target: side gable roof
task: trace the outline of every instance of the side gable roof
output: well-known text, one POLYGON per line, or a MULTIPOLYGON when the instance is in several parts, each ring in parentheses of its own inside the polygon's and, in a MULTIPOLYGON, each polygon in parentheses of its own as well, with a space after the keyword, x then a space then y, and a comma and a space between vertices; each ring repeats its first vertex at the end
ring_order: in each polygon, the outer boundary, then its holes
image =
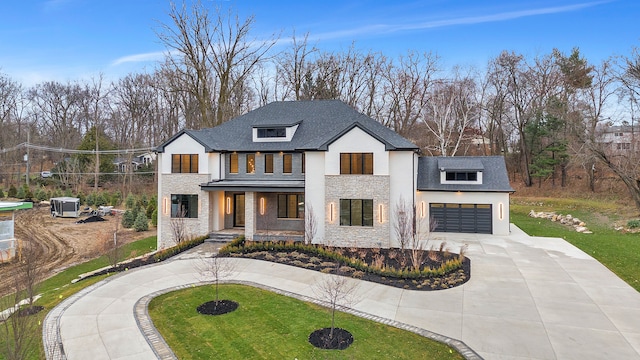
MULTIPOLYGON (((314 101, 287 101, 273 102, 224 123, 216 127, 194 131, 184 130, 191 136, 205 146, 206 151, 241 151, 254 152, 316 150, 325 151, 331 143, 353 128, 358 127, 384 144, 387 150, 417 150, 418 146, 371 118, 359 112, 343 102, 338 100, 316 100, 314 101), (299 125, 291 141, 271 142, 253 142, 253 128, 288 126, 299 125)), ((175 136, 157 148, 160 153, 175 137, 175 136)))
POLYGON ((163 143, 157 147, 156 147, 155 151, 160 153, 164 152, 166 147, 178 138, 185 134, 193 139, 204 147, 205 152, 210 152, 214 149, 208 145, 200 135, 198 131, 191 130, 187 129, 183 129, 174 135, 168 140, 163 143))
POLYGON ((509 180, 504 159, 502 156, 485 156, 471 157, 464 156, 460 157, 420 157, 418 161, 418 167, 417 190, 422 191, 457 191, 480 192, 513 192, 514 190, 511 186, 509 180), (482 171, 482 184, 441 184, 440 170, 453 170, 482 171), (440 167, 443 163, 445 168, 440 167))

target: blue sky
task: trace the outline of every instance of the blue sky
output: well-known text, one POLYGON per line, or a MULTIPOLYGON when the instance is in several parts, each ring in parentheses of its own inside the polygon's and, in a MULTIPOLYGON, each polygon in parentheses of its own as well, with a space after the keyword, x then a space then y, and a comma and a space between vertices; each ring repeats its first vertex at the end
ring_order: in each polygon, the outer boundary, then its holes
MULTIPOLYGON (((354 41, 358 49, 380 51, 393 58, 409 50, 432 51, 440 56, 445 66, 472 65, 482 68, 503 50, 515 51, 530 56, 549 53, 555 47, 566 53, 577 46, 588 60, 596 63, 612 55, 628 55, 633 47, 640 46, 640 0, 593 1, 571 0, 500 0, 493 1, 471 0, 373 1, 355 0, 333 1, 247 1, 237 0, 223 1, 201 0, 212 6, 232 6, 242 17, 255 15, 254 36, 260 38, 276 33, 283 39, 290 37, 293 30, 300 36, 308 32, 313 44, 323 50, 338 51, 346 50, 354 41)), ((50 80, 64 81, 89 78, 103 72, 108 79, 116 79, 130 72, 152 70, 164 48, 155 34, 160 22, 168 22, 169 0, 7 0, 0 3, 0 71, 27 86, 50 80)))

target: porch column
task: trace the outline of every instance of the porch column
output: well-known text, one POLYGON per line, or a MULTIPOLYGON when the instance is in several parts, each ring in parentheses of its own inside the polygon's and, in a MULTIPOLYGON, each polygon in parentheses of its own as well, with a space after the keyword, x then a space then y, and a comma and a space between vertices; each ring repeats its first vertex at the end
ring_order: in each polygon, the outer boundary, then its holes
POLYGON ((256 208, 255 203, 255 192, 245 192, 245 236, 246 240, 252 240, 256 229, 255 208, 256 208))

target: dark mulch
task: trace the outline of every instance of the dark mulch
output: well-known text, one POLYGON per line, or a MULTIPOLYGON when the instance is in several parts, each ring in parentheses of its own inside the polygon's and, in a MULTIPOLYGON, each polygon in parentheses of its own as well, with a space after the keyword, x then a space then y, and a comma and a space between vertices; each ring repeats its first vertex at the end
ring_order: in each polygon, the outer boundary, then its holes
POLYGON ((239 304, 237 302, 229 300, 220 300, 216 301, 212 301, 206 302, 198 306, 197 309, 198 313, 205 315, 220 315, 228 313, 234 311, 238 308, 239 304))
MULTIPOLYGON (((301 251, 282 252, 270 251, 261 251, 257 252, 240 254, 241 253, 230 254, 230 256, 238 256, 280 263, 322 272, 349 276, 367 281, 410 290, 419 290, 423 291, 442 290, 462 285, 470 279, 471 273, 470 260, 466 256, 462 263, 462 267, 440 276, 417 278, 400 278, 380 275, 368 272, 362 272, 344 264, 338 263, 332 260, 320 258, 313 254, 306 254, 301 251)), ((368 264, 382 261, 386 267, 394 268, 403 267, 403 262, 399 255, 400 249, 359 249, 335 248, 349 258, 359 259, 368 264)), ((445 251, 434 250, 426 253, 421 268, 437 268, 447 260, 459 255, 445 251)), ((404 260, 404 267, 410 266, 409 260, 404 260)))
POLYGON ((323 328, 312 332, 309 336, 309 342, 315 347, 323 349, 332 349, 343 350, 349 347, 354 341, 353 335, 349 331, 339 328, 334 328, 332 336, 330 338, 331 328, 323 328))
POLYGON ((32 305, 34 306, 26 307, 22 308, 15 312, 15 315, 21 317, 30 316, 38 313, 43 310, 44 310, 44 306, 32 305))

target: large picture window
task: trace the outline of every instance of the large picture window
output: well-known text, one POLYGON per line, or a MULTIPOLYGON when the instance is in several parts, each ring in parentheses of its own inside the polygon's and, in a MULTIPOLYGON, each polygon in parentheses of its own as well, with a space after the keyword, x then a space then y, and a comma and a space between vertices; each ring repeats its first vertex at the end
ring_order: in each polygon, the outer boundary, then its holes
POLYGON ((198 218, 198 195, 182 194, 171 194, 171 218, 198 218))
POLYGON ((373 153, 340 153, 340 174, 373 174, 373 153))
POLYGON ((273 173, 273 168, 274 158, 273 154, 265 154, 264 157, 264 172, 267 173, 273 173))
POLYGON ((278 218, 304 218, 304 195, 300 194, 278 194, 278 218))
POLYGON ((172 173, 198 173, 198 154, 172 154, 172 173))
POLYGON ((257 137, 260 138, 282 138, 286 137, 286 128, 282 127, 283 128, 261 128, 257 130, 257 137))
POLYGON ((230 156, 230 165, 229 172, 237 174, 238 172, 238 154, 236 153, 231 153, 230 156))
POLYGON ((373 226, 373 199, 340 199, 340 226, 373 226))
POLYGON ((291 174, 292 172, 292 154, 283 154, 283 173, 287 174, 291 174))

